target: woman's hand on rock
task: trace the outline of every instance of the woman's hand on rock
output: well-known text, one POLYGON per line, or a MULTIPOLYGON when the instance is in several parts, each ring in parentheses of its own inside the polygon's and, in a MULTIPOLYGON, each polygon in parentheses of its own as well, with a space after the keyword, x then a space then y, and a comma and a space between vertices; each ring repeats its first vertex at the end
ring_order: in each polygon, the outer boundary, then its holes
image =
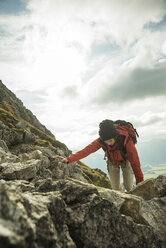
POLYGON ((54 159, 58 159, 56 158, 62 159, 60 160, 64 163, 68 163, 68 162, 67 158, 62 157, 64 156, 57 155, 52 157, 54 159))

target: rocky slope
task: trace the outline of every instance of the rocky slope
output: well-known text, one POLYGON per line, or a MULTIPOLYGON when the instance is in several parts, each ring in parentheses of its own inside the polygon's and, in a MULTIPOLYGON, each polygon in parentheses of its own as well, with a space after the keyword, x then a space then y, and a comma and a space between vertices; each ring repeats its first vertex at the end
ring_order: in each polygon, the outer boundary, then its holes
POLYGON ((0 114, 0 247, 33 248, 72 248, 76 247, 83 248, 123 248, 127 247, 162 248, 166 247, 166 176, 160 176, 155 179, 151 179, 141 183, 128 194, 121 192, 111 190, 109 181, 105 174, 98 170, 92 170, 87 166, 80 162, 69 165, 61 163, 58 159, 51 159, 52 155, 58 154, 64 156, 68 155, 70 152, 64 144, 54 139, 52 135, 30 122, 24 119, 22 115, 18 116, 14 110, 16 105, 9 103, 6 98, 6 105, 9 107, 4 109, 1 103, 0 114))
POLYGON ((55 138, 53 134, 43 125, 39 122, 35 115, 29 110, 25 108, 21 100, 16 97, 14 93, 9 90, 2 82, 0 79, 0 108, 2 108, 10 112, 15 115, 15 117, 21 120, 22 119, 30 123, 37 128, 49 135, 55 138))

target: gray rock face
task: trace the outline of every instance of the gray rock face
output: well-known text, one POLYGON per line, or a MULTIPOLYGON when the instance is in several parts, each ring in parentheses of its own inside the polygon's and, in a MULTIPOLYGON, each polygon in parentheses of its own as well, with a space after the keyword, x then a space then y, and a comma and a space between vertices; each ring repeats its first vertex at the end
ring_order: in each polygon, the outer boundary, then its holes
POLYGON ((160 247, 164 248, 166 244, 164 239, 150 223, 146 224, 135 223, 133 219, 121 213, 112 201, 106 198, 101 197, 100 193, 96 187, 82 182, 62 179, 56 181, 49 179, 40 180, 35 184, 24 181, 8 181, 0 180, 0 241, 3 247, 26 247, 30 248, 43 247, 59 247, 63 248, 87 247, 98 247, 103 248, 118 247, 144 247, 142 248, 160 247))
POLYGON ((0 137, 1 143, 0 141, 0 146, 4 148, 4 144, 3 146, 2 142, 5 142, 6 145, 10 147, 10 146, 14 146, 20 144, 29 142, 33 142, 34 141, 36 137, 35 136, 29 129, 25 129, 15 130, 10 128, 0 121, 0 137))
POLYGON ((27 247, 31 248, 36 247, 67 247, 72 248, 76 247, 70 236, 66 222, 67 214, 64 201, 61 198, 58 192, 46 194, 31 193, 26 192, 22 193, 17 187, 11 187, 2 181, 0 181, 0 203, 1 201, 0 210, 0 242, 3 247, 27 247))
POLYGON ((69 177, 86 182, 88 181, 85 179, 83 171, 75 164, 71 165, 65 164, 57 160, 51 159, 53 160, 49 160, 47 156, 43 155, 42 151, 36 150, 35 150, 29 153, 21 153, 21 154, 17 156, 9 152, 7 154, 0 146, 0 179, 13 180, 37 180, 37 179, 50 177, 54 179, 63 179, 69 177))
POLYGON ((166 196, 166 177, 162 175, 160 175, 157 179, 153 180, 154 179, 149 179, 144 182, 139 183, 137 187, 131 191, 129 192, 132 194, 134 194, 138 196, 142 196, 145 200, 149 200, 155 197, 161 196, 159 197, 166 196))
MULTIPOLYGON (((72 248, 79 247, 114 248, 133 247, 137 248, 166 247, 166 221, 164 217, 166 213, 166 197, 163 190, 165 187, 165 176, 152 179, 153 185, 160 185, 158 195, 148 200, 144 200, 144 193, 139 193, 139 197, 133 194, 126 194, 121 192, 103 188, 88 184, 81 169, 75 164, 71 165, 63 164, 57 160, 49 160, 39 149, 29 153, 22 153, 17 156, 0 148, 0 157, 1 161, 0 166, 0 243, 4 248, 11 247, 21 247, 30 248, 47 247, 72 248)), ((145 188, 149 186, 149 180, 144 182, 145 188)), ((141 187, 139 184, 135 190, 141 187)))
POLYGON ((62 162, 58 160, 54 161, 54 159, 51 164, 50 170, 51 168, 52 175, 54 179, 66 179, 64 178, 68 177, 79 180, 84 182, 88 182, 87 181, 85 178, 85 174, 83 172, 75 162, 72 166, 69 164, 62 163, 62 162))

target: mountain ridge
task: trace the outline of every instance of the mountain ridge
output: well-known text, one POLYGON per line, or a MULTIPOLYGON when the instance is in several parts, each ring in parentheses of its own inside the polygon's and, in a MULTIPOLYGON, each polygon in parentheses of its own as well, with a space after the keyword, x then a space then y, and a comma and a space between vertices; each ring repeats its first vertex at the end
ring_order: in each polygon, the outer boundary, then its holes
POLYGON ((24 106, 22 101, 16 97, 16 95, 5 86, 2 82, 2 80, 0 80, 0 107, 4 109, 13 113, 16 117, 21 118, 30 123, 41 130, 41 131, 45 132, 52 137, 55 138, 55 137, 45 126, 41 124, 34 114, 24 106), (13 107, 14 105, 14 109, 13 107))

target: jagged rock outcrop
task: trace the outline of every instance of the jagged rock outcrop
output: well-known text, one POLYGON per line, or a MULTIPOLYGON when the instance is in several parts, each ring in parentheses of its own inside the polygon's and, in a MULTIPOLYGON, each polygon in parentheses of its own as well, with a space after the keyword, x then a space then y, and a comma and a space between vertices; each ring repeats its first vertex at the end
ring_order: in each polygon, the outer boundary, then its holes
POLYGON ((1 121, 0 122, 0 139, 4 141, 5 141, 6 145, 10 147, 20 144, 25 143, 31 143, 35 141, 36 137, 28 128, 22 129, 10 128, 1 121))
POLYGON ((0 179, 11 180, 33 180, 42 179, 50 177, 54 179, 62 179, 68 177, 74 178, 82 181, 87 182, 86 178, 84 177, 84 173, 81 169, 77 164, 73 164, 73 166, 66 164, 65 164, 58 160, 51 159, 51 160, 46 156, 44 156, 42 152, 38 150, 34 150, 33 152, 29 153, 21 153, 21 154, 17 156, 9 152, 6 153, 0 146, 0 179))
MULTIPOLYGON (((139 184, 128 194, 110 189, 110 183, 106 175, 99 170, 90 168, 84 164, 80 162, 70 165, 63 163, 57 159, 52 159, 53 155, 67 156, 70 152, 66 146, 44 132, 33 126, 34 124, 28 122, 23 119, 20 120, 10 108, 12 101, 13 95, 6 93, 6 89, 3 85, 3 93, 0 99, 0 103, 5 98, 7 108, 3 109, 4 103, 0 106, 0 247, 7 248, 77 248, 154 248, 166 248, 166 176, 159 176, 158 178, 148 180, 139 184), (10 102, 7 102, 9 96, 10 102)), ((17 111, 20 111, 21 106, 20 104, 17 111)))
POLYGON ((162 175, 158 177, 158 180, 152 180, 150 179, 145 182, 140 183, 137 188, 134 189, 130 192, 133 194, 138 196, 142 196, 145 200, 150 200, 155 197, 161 197, 166 195, 166 177, 163 177, 162 175))
MULTIPOLYGON (((149 200, 144 200, 144 194, 137 196, 133 194, 127 194, 96 186, 88 183, 84 176, 83 172, 76 164, 71 165, 63 164, 57 160, 48 159, 41 151, 37 150, 30 153, 24 153, 17 156, 0 148, 0 242, 4 247, 27 247, 31 248, 46 247, 100 247, 98 248, 143 247, 147 248, 156 247, 166 248, 166 221, 164 217, 166 212, 166 194, 160 192, 149 200)), ((166 189, 165 176, 161 176, 156 179, 151 179, 151 183, 155 185, 160 184, 160 189, 166 189)), ((149 185, 149 180, 144 182, 144 186, 149 185)), ((133 191, 141 187, 141 183, 133 191)))
POLYGON ((133 222, 133 219, 121 213, 111 201, 106 198, 101 197, 96 186, 84 185, 74 181, 65 180, 51 181, 49 178, 44 181, 37 181, 36 185, 22 181, 8 181, 0 180, 0 199, 1 203, 0 212, 0 241, 3 247, 63 247, 110 247, 143 247, 147 248, 154 247, 165 247, 164 236, 161 236, 152 225, 133 222))

